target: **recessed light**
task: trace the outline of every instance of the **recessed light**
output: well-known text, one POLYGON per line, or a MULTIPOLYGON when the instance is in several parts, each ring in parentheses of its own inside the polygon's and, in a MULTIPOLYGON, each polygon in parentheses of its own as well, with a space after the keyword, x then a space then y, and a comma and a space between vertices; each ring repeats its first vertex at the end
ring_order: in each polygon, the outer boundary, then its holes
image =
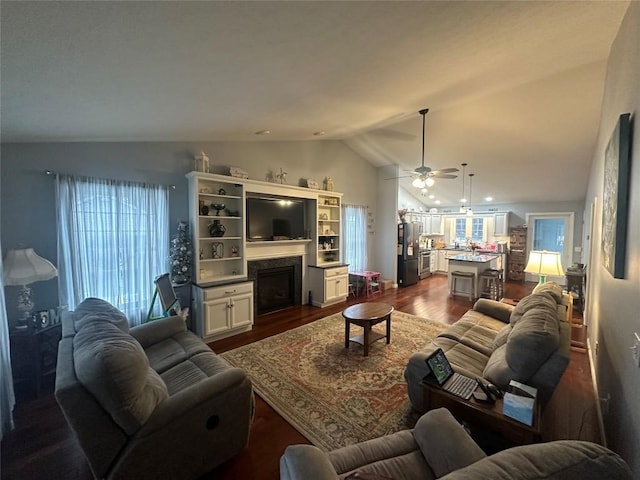
POLYGON ((435 204, 439 205, 441 203, 438 199, 437 201, 436 199, 435 204))
POLYGON ((434 199, 435 197, 435 195, 433 194, 431 194, 427 197, 430 199, 434 199))
POLYGON ((314 136, 322 136, 326 134, 326 132, 324 131, 318 131, 313 133, 314 136))
POLYGON ((493 201, 493 197, 489 196, 487 196, 486 198, 485 196, 485 201, 489 202, 493 201))
POLYGON ((271 131, 269 130, 261 130, 254 133, 257 135, 267 135, 271 133, 271 131))

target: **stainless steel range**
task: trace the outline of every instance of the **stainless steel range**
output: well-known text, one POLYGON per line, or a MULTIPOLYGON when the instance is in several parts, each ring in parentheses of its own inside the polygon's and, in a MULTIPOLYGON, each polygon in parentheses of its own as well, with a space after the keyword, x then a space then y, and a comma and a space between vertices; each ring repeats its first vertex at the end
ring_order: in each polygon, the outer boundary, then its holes
POLYGON ((418 267, 418 275, 420 279, 426 278, 432 274, 430 266, 430 262, 431 250, 427 249, 423 249, 425 250, 420 250, 419 256, 418 267))

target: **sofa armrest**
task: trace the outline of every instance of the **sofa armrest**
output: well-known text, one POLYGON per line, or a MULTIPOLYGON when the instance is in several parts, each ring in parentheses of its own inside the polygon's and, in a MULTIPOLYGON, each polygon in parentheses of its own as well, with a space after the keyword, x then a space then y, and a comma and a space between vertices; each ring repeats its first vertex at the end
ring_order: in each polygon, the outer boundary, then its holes
POLYGON ((186 324, 184 318, 176 315, 152 321, 131 328, 129 332, 144 348, 157 343, 176 334, 186 330, 186 324))
POLYGON ((306 480, 310 479, 319 480, 338 480, 338 476, 329 459, 328 455, 315 446, 309 445, 291 445, 286 448, 284 453, 280 459, 280 480, 306 480))
POLYGON ((473 310, 484 314, 508 324, 510 320, 511 313, 514 307, 505 303, 493 300, 481 298, 473 305, 473 310))
POLYGON ((437 479, 453 471, 467 466, 482 459, 486 456, 482 450, 473 440, 447 409, 439 408, 428 412, 419 419, 414 430, 414 438, 427 462, 437 479))

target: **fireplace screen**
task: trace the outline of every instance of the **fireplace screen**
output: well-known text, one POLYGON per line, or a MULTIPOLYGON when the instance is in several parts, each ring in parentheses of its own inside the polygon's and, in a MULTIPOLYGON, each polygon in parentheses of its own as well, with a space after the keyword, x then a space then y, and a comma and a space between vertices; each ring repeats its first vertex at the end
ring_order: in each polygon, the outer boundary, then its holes
POLYGON ((258 315, 295 305, 294 288, 294 266, 281 267, 259 270, 257 277, 257 311, 258 315))

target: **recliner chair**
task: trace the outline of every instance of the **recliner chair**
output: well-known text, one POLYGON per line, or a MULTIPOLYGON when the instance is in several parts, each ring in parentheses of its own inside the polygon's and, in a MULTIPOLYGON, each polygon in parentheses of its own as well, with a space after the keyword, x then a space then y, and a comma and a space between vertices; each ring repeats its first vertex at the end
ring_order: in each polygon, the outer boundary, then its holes
POLYGON ((238 453, 246 447, 254 409, 254 399, 251 382, 241 369, 231 367, 194 334, 186 330, 184 319, 177 315, 130 328, 123 313, 101 299, 87 299, 74 311, 63 316, 63 337, 59 346, 55 393, 56 398, 87 459, 95 478, 120 479, 195 479, 238 453))

